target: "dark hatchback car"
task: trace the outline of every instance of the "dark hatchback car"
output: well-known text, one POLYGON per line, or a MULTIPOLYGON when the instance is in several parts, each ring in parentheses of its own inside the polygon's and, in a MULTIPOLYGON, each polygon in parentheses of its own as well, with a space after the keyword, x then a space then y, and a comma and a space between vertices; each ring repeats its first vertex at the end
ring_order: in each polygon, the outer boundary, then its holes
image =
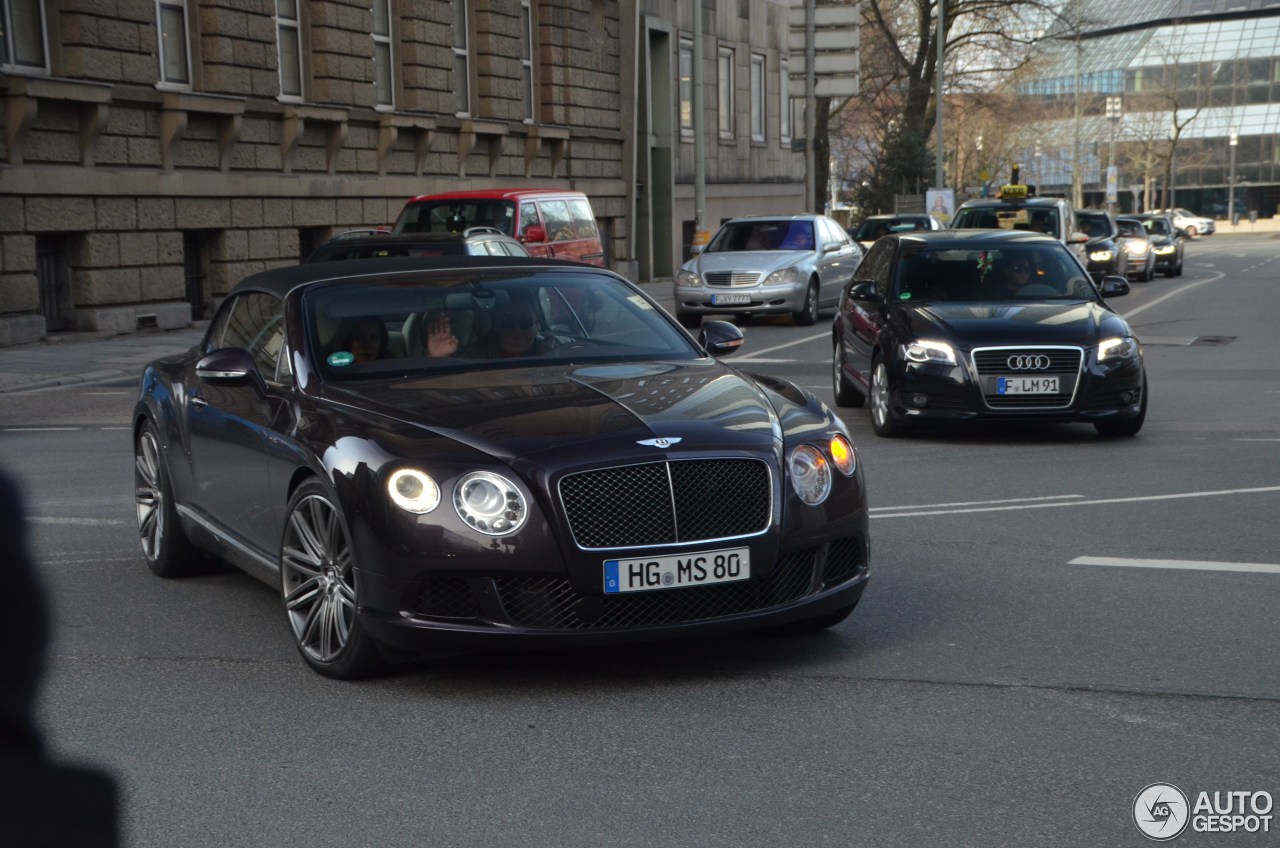
POLYGON ((1147 409, 1146 379, 1140 343, 1127 323, 1102 299, 1128 293, 1127 280, 1108 276, 1099 290, 1065 246, 1047 236, 1012 231, 954 231, 890 236, 877 242, 861 267, 859 278, 846 289, 833 328, 833 389, 839 406, 863 406, 869 396, 871 424, 879 436, 898 436, 918 424, 1011 420, 1090 422, 1103 435, 1130 436, 1140 431, 1147 409))
POLYGON ((456 255, 529 257, 529 252, 520 242, 493 227, 479 226, 455 233, 422 233, 396 234, 375 230, 360 230, 338 235, 318 247, 306 259, 307 263, 400 256, 433 256, 456 255))
POLYGON ((1168 277, 1181 276, 1183 272, 1185 245, 1185 231, 1178 229, 1167 216, 1158 214, 1134 216, 1146 231, 1155 259, 1155 269, 1162 272, 1168 277))
POLYGON ((765 628, 808 630, 833 626, 855 609, 868 578, 869 536, 863 474, 843 423, 813 395, 787 381, 740 372, 717 359, 742 344, 742 332, 724 321, 708 321, 697 342, 639 288, 604 269, 553 260, 394 258, 302 265, 255 274, 234 287, 198 346, 146 366, 134 415, 136 507, 143 553, 154 573, 175 578, 199 569, 198 548, 227 560, 279 590, 285 618, 303 659, 322 675, 348 679, 375 672, 390 660, 459 649, 604 644, 765 628), (400 339, 401 351, 365 358, 343 340, 352 324, 373 324, 400 339), (584 287, 596 293, 591 323, 569 308, 584 287))
POLYGON ((1127 278, 1130 272, 1130 258, 1120 240, 1119 227, 1111 213, 1103 210, 1076 210, 1076 216, 1080 228, 1088 237, 1085 247, 1088 271, 1096 282, 1107 276, 1119 276, 1127 278))

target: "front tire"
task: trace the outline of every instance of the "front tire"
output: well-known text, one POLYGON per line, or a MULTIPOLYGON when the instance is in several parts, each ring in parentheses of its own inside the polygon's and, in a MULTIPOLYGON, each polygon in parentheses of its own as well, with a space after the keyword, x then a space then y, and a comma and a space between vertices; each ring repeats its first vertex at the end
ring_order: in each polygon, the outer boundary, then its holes
POLYGON ((1110 437, 1131 437, 1136 435, 1141 429, 1144 423, 1148 405, 1148 396, 1147 379, 1144 372, 1141 390, 1142 394, 1138 414, 1131 418, 1120 420, 1106 420, 1094 422, 1095 429, 1100 435, 1110 437))
POLYGON ((147 421, 138 435, 135 444, 135 501, 139 534, 145 560, 152 573, 165 578, 175 578, 189 576, 200 572, 205 561, 193 547, 180 525, 157 429, 152 421, 147 421))
POLYGON ((895 419, 892 408, 892 393, 887 368, 878 355, 873 361, 870 394, 870 417, 875 434, 881 437, 891 438, 906 434, 907 427, 895 419))
POLYGON ((833 365, 832 375, 834 398, 836 405, 840 407, 861 407, 865 404, 866 398, 848 379, 843 368, 845 359, 843 340, 837 339, 834 344, 832 357, 833 365))
POLYGON ((808 287, 804 304, 801 310, 793 314, 794 323, 798 326, 813 326, 817 321, 819 313, 819 290, 817 280, 811 280, 808 287))
POLYGON ((281 551, 281 591, 288 622, 297 647, 305 662, 319 674, 336 679, 358 679, 381 671, 385 664, 377 645, 365 631, 358 615, 358 585, 356 565, 344 518, 325 487, 315 479, 300 485, 290 500, 281 551))

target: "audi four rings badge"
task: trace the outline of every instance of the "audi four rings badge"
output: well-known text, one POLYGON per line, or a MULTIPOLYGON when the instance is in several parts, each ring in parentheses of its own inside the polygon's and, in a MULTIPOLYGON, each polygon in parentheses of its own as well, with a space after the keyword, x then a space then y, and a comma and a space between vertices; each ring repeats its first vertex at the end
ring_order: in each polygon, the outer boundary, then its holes
POLYGON ((1051 361, 1050 356, 1041 354, 1039 355, 1016 355, 1010 356, 1007 360, 1007 366, 1012 370, 1046 370, 1050 367, 1051 361))

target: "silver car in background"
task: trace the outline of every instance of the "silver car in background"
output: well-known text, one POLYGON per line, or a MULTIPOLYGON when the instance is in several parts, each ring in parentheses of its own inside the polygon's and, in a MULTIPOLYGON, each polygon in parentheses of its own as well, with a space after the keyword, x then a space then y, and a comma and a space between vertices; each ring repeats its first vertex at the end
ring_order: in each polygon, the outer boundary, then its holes
POLYGON ((742 317, 764 314, 790 314, 797 325, 810 326, 816 323, 821 308, 837 306, 843 285, 852 280, 864 252, 836 220, 819 214, 784 216, 759 216, 732 219, 721 226, 702 252, 684 264, 675 277, 675 313, 681 324, 689 328, 699 327, 703 315, 729 313, 742 317))

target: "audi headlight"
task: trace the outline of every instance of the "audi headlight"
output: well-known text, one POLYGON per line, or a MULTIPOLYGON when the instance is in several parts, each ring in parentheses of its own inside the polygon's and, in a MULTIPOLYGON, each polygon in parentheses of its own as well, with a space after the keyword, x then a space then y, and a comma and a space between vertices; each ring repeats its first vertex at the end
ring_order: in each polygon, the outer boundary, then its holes
POLYGON ((453 490, 453 503, 458 515, 468 524, 479 532, 493 536, 507 535, 521 528, 529 515, 524 497, 516 486, 503 476, 489 472, 477 471, 468 474, 458 481, 453 490))
POLYGON ((792 267, 779 270, 774 272, 767 277, 764 283, 766 285, 783 285, 792 284, 798 282, 800 278, 800 273, 796 268, 792 267))
POLYGON ((677 285, 682 286, 702 286, 702 281, 699 275, 695 272, 686 269, 682 269, 677 272, 675 280, 677 285))
POLYGON ((829 496, 832 484, 830 464, 818 448, 806 444, 798 446, 792 450, 788 461, 791 483, 796 493, 804 503, 811 505, 819 505, 829 496))
POLYGON ((1140 346, 1134 337, 1116 337, 1101 341, 1098 345, 1098 358, 1099 362, 1111 360, 1124 360, 1136 358, 1141 352, 1140 346))
POLYGON ((423 514, 434 510, 440 501, 440 491, 434 480, 424 472, 414 469, 400 469, 389 477, 387 485, 389 496, 396 505, 408 512, 416 514, 423 514))
POLYGON ((856 455, 853 447, 845 436, 841 434, 837 434, 830 439, 829 448, 834 465, 839 472, 845 476, 850 476, 856 471, 856 455))
POLYGON ((1154 248, 1154 252, 1159 255, 1166 255, 1174 253, 1176 249, 1175 245, 1162 245, 1154 248))
POLYGON ((1090 260, 1097 262, 1106 262, 1111 260, 1113 255, 1111 250, 1100 250, 1088 253, 1090 260))
POLYGON ((954 350, 950 345, 943 342, 927 340, 918 340, 902 345, 902 355, 911 362, 956 365, 957 361, 954 350))

